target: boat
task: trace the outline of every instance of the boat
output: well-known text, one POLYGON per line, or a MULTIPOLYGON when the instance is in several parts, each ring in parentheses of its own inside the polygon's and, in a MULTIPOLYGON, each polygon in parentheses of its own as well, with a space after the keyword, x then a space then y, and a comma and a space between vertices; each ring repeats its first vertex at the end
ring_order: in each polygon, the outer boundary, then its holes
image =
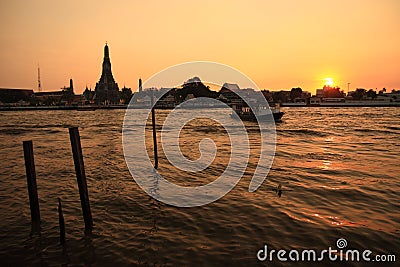
POLYGON ((275 122, 280 122, 284 114, 284 112, 280 111, 280 107, 279 103, 277 103, 267 107, 269 106, 260 106, 256 108, 255 113, 257 114, 254 114, 249 106, 245 105, 241 105, 235 104, 230 107, 232 108, 234 113, 231 114, 232 117, 237 117, 233 115, 235 114, 237 115, 244 121, 257 121, 257 118, 262 121, 268 119, 271 113, 272 113, 275 122))

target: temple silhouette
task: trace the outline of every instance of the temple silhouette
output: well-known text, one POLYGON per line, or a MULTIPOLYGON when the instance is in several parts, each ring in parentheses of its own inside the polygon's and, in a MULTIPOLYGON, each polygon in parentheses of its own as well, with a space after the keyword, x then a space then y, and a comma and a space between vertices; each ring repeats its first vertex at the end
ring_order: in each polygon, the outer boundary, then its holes
POLYGON ((117 83, 116 83, 112 74, 111 65, 109 54, 109 48, 106 42, 104 49, 104 55, 102 67, 102 73, 100 78, 98 82, 96 83, 95 92, 93 99, 96 104, 115 104, 119 103, 119 88, 117 83))

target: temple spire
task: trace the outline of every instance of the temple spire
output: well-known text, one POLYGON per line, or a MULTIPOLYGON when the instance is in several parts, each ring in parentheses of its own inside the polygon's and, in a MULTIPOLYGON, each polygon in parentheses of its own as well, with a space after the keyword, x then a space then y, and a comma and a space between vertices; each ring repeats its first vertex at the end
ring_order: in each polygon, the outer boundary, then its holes
POLYGON ((109 58, 109 49, 107 43, 107 41, 104 48, 104 58, 109 58))
POLYGON ((100 78, 95 88, 96 98, 96 102, 99 104, 107 104, 118 103, 119 88, 113 77, 111 69, 111 64, 109 54, 109 48, 106 42, 104 49, 104 57, 102 67, 102 73, 100 78))

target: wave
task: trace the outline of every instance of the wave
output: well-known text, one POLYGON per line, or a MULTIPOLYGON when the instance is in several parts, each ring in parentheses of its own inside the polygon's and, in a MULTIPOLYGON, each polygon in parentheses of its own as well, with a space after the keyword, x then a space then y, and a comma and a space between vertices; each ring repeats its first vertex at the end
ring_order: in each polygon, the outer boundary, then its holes
POLYGON ((299 135, 314 136, 323 137, 328 136, 328 133, 321 131, 312 130, 308 129, 277 129, 276 131, 279 133, 291 135, 299 135))
POLYGON ((373 133, 388 134, 398 134, 398 132, 391 131, 379 129, 371 129, 361 128, 357 128, 353 130, 357 132, 369 133, 373 133))

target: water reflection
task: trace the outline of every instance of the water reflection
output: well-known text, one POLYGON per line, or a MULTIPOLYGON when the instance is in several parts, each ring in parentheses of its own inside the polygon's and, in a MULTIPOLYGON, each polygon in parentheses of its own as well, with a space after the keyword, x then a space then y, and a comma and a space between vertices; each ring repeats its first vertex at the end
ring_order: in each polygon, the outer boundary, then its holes
POLYGON ((323 160, 322 162, 321 169, 328 170, 330 169, 330 164, 332 163, 328 160, 323 160))

